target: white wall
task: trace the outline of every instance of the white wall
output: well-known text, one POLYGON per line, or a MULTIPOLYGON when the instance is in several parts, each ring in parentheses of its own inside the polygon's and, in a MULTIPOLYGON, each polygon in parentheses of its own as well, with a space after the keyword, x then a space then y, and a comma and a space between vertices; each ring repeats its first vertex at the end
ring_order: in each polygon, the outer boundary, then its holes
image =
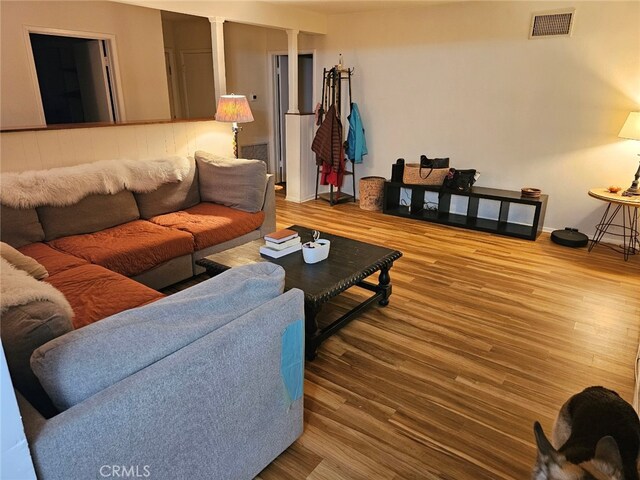
POLYGON ((636 142, 616 138, 629 111, 640 109, 640 2, 465 2, 329 17, 327 37, 317 37, 319 68, 337 63, 338 53, 343 53, 345 64, 356 68, 353 83, 354 100, 359 104, 367 137, 369 153, 357 174, 390 176, 391 164, 400 157, 416 162, 421 154, 450 157, 454 168, 477 168, 482 174, 477 185, 517 190, 524 186, 538 187, 550 196, 545 226, 549 228, 577 227, 589 235, 603 211, 603 203, 586 196, 589 188, 617 184, 628 188, 638 164, 636 142), (577 7, 572 38, 527 39, 532 12, 546 11, 567 6, 577 7))
POLYGON ((0 6, 0 105, 0 125, 5 128, 39 125, 38 102, 39 94, 32 79, 24 29, 24 25, 88 32, 94 32, 115 35, 127 121, 170 119, 170 112, 165 67, 160 11, 109 2, 9 1, 1 1, 0 6))
POLYGON ((239 135, 239 145, 248 145, 272 141, 269 137, 271 120, 268 99, 268 44, 274 41, 272 37, 280 38, 279 47, 286 49, 286 33, 282 31, 230 22, 224 22, 224 28, 227 93, 232 93, 246 95, 248 99, 252 93, 257 95, 257 100, 249 103, 254 117, 254 122, 241 125, 243 129, 239 135))
POLYGON ((100 160, 125 159, 150 159, 176 155, 191 156, 198 150, 203 150, 223 156, 232 156, 232 135, 228 124, 211 120, 193 121, 118 125, 29 131, 0 132, 0 172, 7 172, 47 169, 57 167, 67 167, 100 160))

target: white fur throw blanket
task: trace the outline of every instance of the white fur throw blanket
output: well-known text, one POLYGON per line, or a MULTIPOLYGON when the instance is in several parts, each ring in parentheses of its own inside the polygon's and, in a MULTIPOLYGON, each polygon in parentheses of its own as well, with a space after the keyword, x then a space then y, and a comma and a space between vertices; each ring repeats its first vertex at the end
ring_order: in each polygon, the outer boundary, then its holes
POLYGON ((68 206, 76 203, 91 194, 116 194, 125 189, 138 193, 143 193, 155 190, 163 184, 181 181, 188 175, 191 165, 187 157, 175 156, 152 160, 107 160, 67 167, 62 167, 45 170, 0 174, 0 203, 15 208, 32 208, 46 205, 51 206, 68 206))
POLYGON ((70 319, 74 316, 73 310, 67 300, 61 292, 51 285, 45 282, 37 280, 24 271, 18 269, 2 258, 0 258, 0 313, 3 313, 11 307, 25 305, 34 301, 49 301, 54 303, 60 307, 70 319))

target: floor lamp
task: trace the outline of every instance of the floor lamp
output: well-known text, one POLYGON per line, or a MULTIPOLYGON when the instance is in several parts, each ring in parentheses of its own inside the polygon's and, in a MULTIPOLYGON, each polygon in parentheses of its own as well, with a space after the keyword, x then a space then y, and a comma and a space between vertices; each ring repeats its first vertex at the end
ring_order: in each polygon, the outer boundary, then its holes
POLYGON ((255 121, 248 103, 246 96, 232 94, 230 95, 224 95, 220 96, 215 117, 216 121, 232 123, 233 139, 233 149, 235 158, 238 158, 238 132, 241 128, 237 123, 246 123, 255 121))

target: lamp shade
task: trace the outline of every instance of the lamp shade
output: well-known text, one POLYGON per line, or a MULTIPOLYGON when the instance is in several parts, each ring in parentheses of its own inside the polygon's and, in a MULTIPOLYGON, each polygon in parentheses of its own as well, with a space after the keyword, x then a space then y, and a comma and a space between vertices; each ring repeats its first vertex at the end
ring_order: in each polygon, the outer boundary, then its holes
POLYGON ((640 112, 631 112, 628 116, 626 121, 620 131, 618 136, 622 138, 637 140, 640 140, 640 112))
POLYGON ((245 123, 254 121, 254 119, 246 97, 243 95, 232 95, 224 95, 220 96, 215 117, 216 120, 222 122, 228 122, 245 123))

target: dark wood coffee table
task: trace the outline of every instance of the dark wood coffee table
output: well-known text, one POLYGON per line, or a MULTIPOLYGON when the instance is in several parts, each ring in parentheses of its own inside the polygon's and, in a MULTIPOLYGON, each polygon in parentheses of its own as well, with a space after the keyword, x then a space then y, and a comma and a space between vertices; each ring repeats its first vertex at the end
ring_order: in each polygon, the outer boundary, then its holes
MULTIPOLYGON (((326 339, 352 320, 366 308, 376 301, 382 306, 387 306, 392 290, 389 271, 395 261, 402 256, 402 252, 339 236, 321 232, 321 238, 331 240, 330 252, 328 259, 315 264, 305 264, 301 251, 276 259, 260 255, 259 248, 265 243, 261 239, 218 253, 196 261, 198 265, 205 267, 209 274, 216 275, 230 268, 257 262, 268 261, 282 266, 286 272, 284 289, 299 288, 305 293, 305 315, 306 355, 309 360, 315 359, 317 347, 326 339), (327 326, 319 329, 317 317, 324 303, 353 286, 357 286, 373 292, 373 295, 327 326), (377 285, 363 279, 379 271, 377 285)), ((312 240, 312 230, 301 226, 295 225, 287 228, 298 231, 303 243, 312 240)))

